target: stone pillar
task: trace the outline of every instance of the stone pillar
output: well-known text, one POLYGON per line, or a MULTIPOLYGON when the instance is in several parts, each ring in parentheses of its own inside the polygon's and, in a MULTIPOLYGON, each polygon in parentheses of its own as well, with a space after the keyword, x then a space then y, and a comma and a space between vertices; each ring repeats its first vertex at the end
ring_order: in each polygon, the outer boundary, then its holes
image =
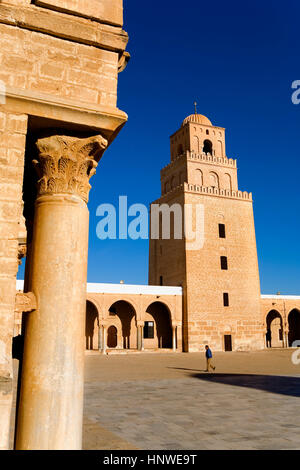
POLYGON ((34 160, 39 176, 37 197, 35 208, 30 272, 27 287, 35 295, 38 308, 28 315, 26 327, 20 401, 17 427, 16 448, 26 450, 72 450, 81 449, 82 443, 83 389, 87 265, 88 233, 89 213, 86 205, 90 188, 89 181, 108 142, 100 136, 83 139, 58 135, 37 140, 39 155, 38 160, 34 160))
POLYGON ((142 339, 141 328, 138 324, 137 329, 137 350, 141 351, 142 349, 142 339))
POLYGON ((102 353, 105 354, 106 354, 107 344, 107 326, 105 325, 103 325, 103 344, 102 353))
POLYGON ((99 325, 98 336, 98 349, 101 353, 102 352, 103 346, 103 327, 100 323, 99 325))
POLYGON ((137 349, 140 351, 144 350, 144 341, 143 334, 144 322, 142 321, 137 321, 137 349))
POLYGON ((142 346, 142 350, 143 352, 145 348, 144 347, 144 325, 142 325, 141 328, 141 338, 142 346))
POLYGON ((177 348, 176 334, 177 326, 172 326, 172 346, 173 352, 176 352, 177 348))

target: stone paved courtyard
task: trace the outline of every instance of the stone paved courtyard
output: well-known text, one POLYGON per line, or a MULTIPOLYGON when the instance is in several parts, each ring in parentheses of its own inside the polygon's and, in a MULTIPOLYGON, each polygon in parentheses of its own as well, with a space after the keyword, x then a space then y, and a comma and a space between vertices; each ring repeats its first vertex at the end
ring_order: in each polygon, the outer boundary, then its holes
POLYGON ((115 355, 103 356, 96 354, 86 356, 85 403, 84 412, 84 449, 102 449, 119 450, 132 449, 153 450, 272 449, 300 449, 300 365, 296 366, 291 361, 292 350, 269 350, 251 353, 239 352, 214 354, 216 373, 204 373, 205 365, 204 354, 174 354, 168 353, 115 355))

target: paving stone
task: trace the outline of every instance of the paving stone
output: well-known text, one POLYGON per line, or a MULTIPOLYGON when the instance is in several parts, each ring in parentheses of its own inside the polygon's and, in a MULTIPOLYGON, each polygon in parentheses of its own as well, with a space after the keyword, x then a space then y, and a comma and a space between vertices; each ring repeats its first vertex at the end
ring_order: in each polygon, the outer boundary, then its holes
MULTIPOLYGON (((87 420, 99 423, 99 429, 104 429, 114 437, 112 441, 112 451, 118 440, 128 447, 150 450, 156 450, 247 449, 299 449, 300 417, 296 411, 299 407, 300 389, 300 374, 282 375, 277 372, 272 374, 267 360, 265 372, 241 374, 231 369, 225 374, 221 367, 220 373, 208 378, 206 374, 200 374, 196 377, 183 371, 179 373, 170 372, 167 364, 174 359, 167 355, 164 359, 152 357, 153 373, 150 378, 142 369, 146 367, 149 358, 139 357, 137 366, 141 368, 139 376, 132 372, 130 361, 126 365, 126 358, 114 358, 114 372, 109 375, 102 357, 98 356, 99 378, 93 369, 93 380, 86 376, 84 416, 87 420), (100 374, 102 364, 105 374, 100 374), (123 378, 126 371, 128 375, 124 381, 123 378)), ((246 371, 251 358, 250 354, 242 358, 246 371)), ((183 361, 193 363, 194 358, 187 354, 183 361)), ((286 353, 287 361, 290 356, 286 353)))

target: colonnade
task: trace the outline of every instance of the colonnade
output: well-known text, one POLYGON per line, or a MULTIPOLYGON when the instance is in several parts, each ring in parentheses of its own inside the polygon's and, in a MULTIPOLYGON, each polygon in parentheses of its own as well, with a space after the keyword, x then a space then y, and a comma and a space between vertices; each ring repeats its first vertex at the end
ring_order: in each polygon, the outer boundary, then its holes
MULTIPOLYGON (((98 349, 102 354, 106 354, 108 349, 107 342, 108 331, 109 325, 105 322, 100 322, 98 330, 98 349)), ((137 322, 137 335, 136 350, 141 351, 145 351, 144 338, 144 322, 137 322)), ((176 325, 172 325, 172 348, 173 352, 176 352, 178 348, 177 336, 177 332, 178 326, 176 325)))

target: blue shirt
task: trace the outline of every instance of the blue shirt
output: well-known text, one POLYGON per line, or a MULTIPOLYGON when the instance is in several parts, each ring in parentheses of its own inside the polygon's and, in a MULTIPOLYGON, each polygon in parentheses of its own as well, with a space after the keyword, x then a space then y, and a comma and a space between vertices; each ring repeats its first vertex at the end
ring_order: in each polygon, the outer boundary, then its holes
POLYGON ((208 348, 206 351, 206 358, 212 358, 212 353, 210 349, 208 348))

